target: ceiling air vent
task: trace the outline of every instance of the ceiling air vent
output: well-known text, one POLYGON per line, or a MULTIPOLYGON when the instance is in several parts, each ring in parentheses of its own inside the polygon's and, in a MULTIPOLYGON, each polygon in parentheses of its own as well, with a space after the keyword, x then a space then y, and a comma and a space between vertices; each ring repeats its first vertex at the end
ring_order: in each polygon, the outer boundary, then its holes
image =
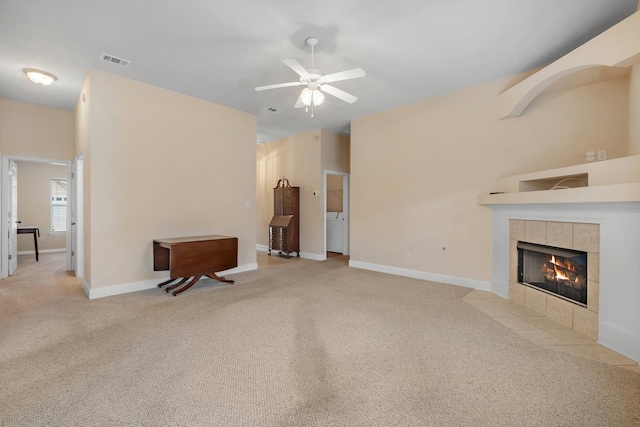
POLYGON ((125 67, 127 67, 130 65, 131 61, 113 56, 105 53, 101 53, 101 59, 104 61, 108 62, 125 67))
POLYGON ((280 111, 273 107, 267 107, 266 110, 272 113, 277 113, 280 111))

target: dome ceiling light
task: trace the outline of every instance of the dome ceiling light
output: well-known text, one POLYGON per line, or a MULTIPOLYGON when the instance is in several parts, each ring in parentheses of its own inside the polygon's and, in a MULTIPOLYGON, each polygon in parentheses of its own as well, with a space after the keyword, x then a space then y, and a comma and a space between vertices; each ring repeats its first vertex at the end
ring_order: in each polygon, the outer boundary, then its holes
POLYGON ((47 86, 53 83, 57 78, 56 76, 50 73, 34 69, 28 68, 23 70, 23 71, 31 81, 39 85, 47 86))

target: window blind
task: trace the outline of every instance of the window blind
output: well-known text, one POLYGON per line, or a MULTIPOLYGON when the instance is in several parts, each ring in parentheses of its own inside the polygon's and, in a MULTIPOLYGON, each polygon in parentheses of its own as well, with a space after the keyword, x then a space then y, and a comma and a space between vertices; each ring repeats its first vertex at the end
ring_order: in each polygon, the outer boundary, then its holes
POLYGON ((64 179, 51 179, 51 232, 61 232, 66 231, 67 227, 67 181, 64 179))

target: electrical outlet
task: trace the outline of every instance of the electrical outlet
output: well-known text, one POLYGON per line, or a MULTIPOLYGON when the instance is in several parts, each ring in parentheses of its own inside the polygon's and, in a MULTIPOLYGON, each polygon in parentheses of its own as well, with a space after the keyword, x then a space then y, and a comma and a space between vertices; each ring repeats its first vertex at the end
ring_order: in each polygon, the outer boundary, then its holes
POLYGON ((606 160, 606 150, 601 150, 597 152, 597 157, 598 161, 601 161, 606 160))
POLYGON ((595 161, 595 152, 593 151, 587 151, 586 154, 586 161, 588 162, 595 161))
POLYGON ((406 259, 410 258, 410 253, 411 252, 407 251, 405 253, 405 258, 408 258, 406 259))

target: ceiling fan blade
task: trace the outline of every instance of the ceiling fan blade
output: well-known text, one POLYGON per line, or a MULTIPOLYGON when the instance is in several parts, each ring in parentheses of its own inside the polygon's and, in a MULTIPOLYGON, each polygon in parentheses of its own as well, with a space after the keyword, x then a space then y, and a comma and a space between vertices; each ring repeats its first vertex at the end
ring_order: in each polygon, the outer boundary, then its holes
POLYGON ((348 103, 354 103, 358 98, 355 96, 341 90, 331 85, 324 84, 320 86, 320 90, 340 99, 348 103))
POLYGON ((295 60, 291 59, 286 59, 282 61, 299 75, 302 77, 305 77, 309 75, 309 72, 303 67, 295 60))
POLYGON ((254 89, 257 91, 261 91, 278 88, 296 86, 302 85, 304 83, 298 82, 289 82, 287 83, 276 84, 257 87, 254 89))
POLYGON ((302 93, 298 98, 296 104, 295 102, 294 108, 301 108, 305 107, 305 106, 302 101, 302 93))
POLYGON ((345 71, 329 74, 322 77, 322 81, 329 83, 344 80, 363 77, 367 75, 364 70, 360 68, 355 68, 357 69, 353 69, 345 71))

